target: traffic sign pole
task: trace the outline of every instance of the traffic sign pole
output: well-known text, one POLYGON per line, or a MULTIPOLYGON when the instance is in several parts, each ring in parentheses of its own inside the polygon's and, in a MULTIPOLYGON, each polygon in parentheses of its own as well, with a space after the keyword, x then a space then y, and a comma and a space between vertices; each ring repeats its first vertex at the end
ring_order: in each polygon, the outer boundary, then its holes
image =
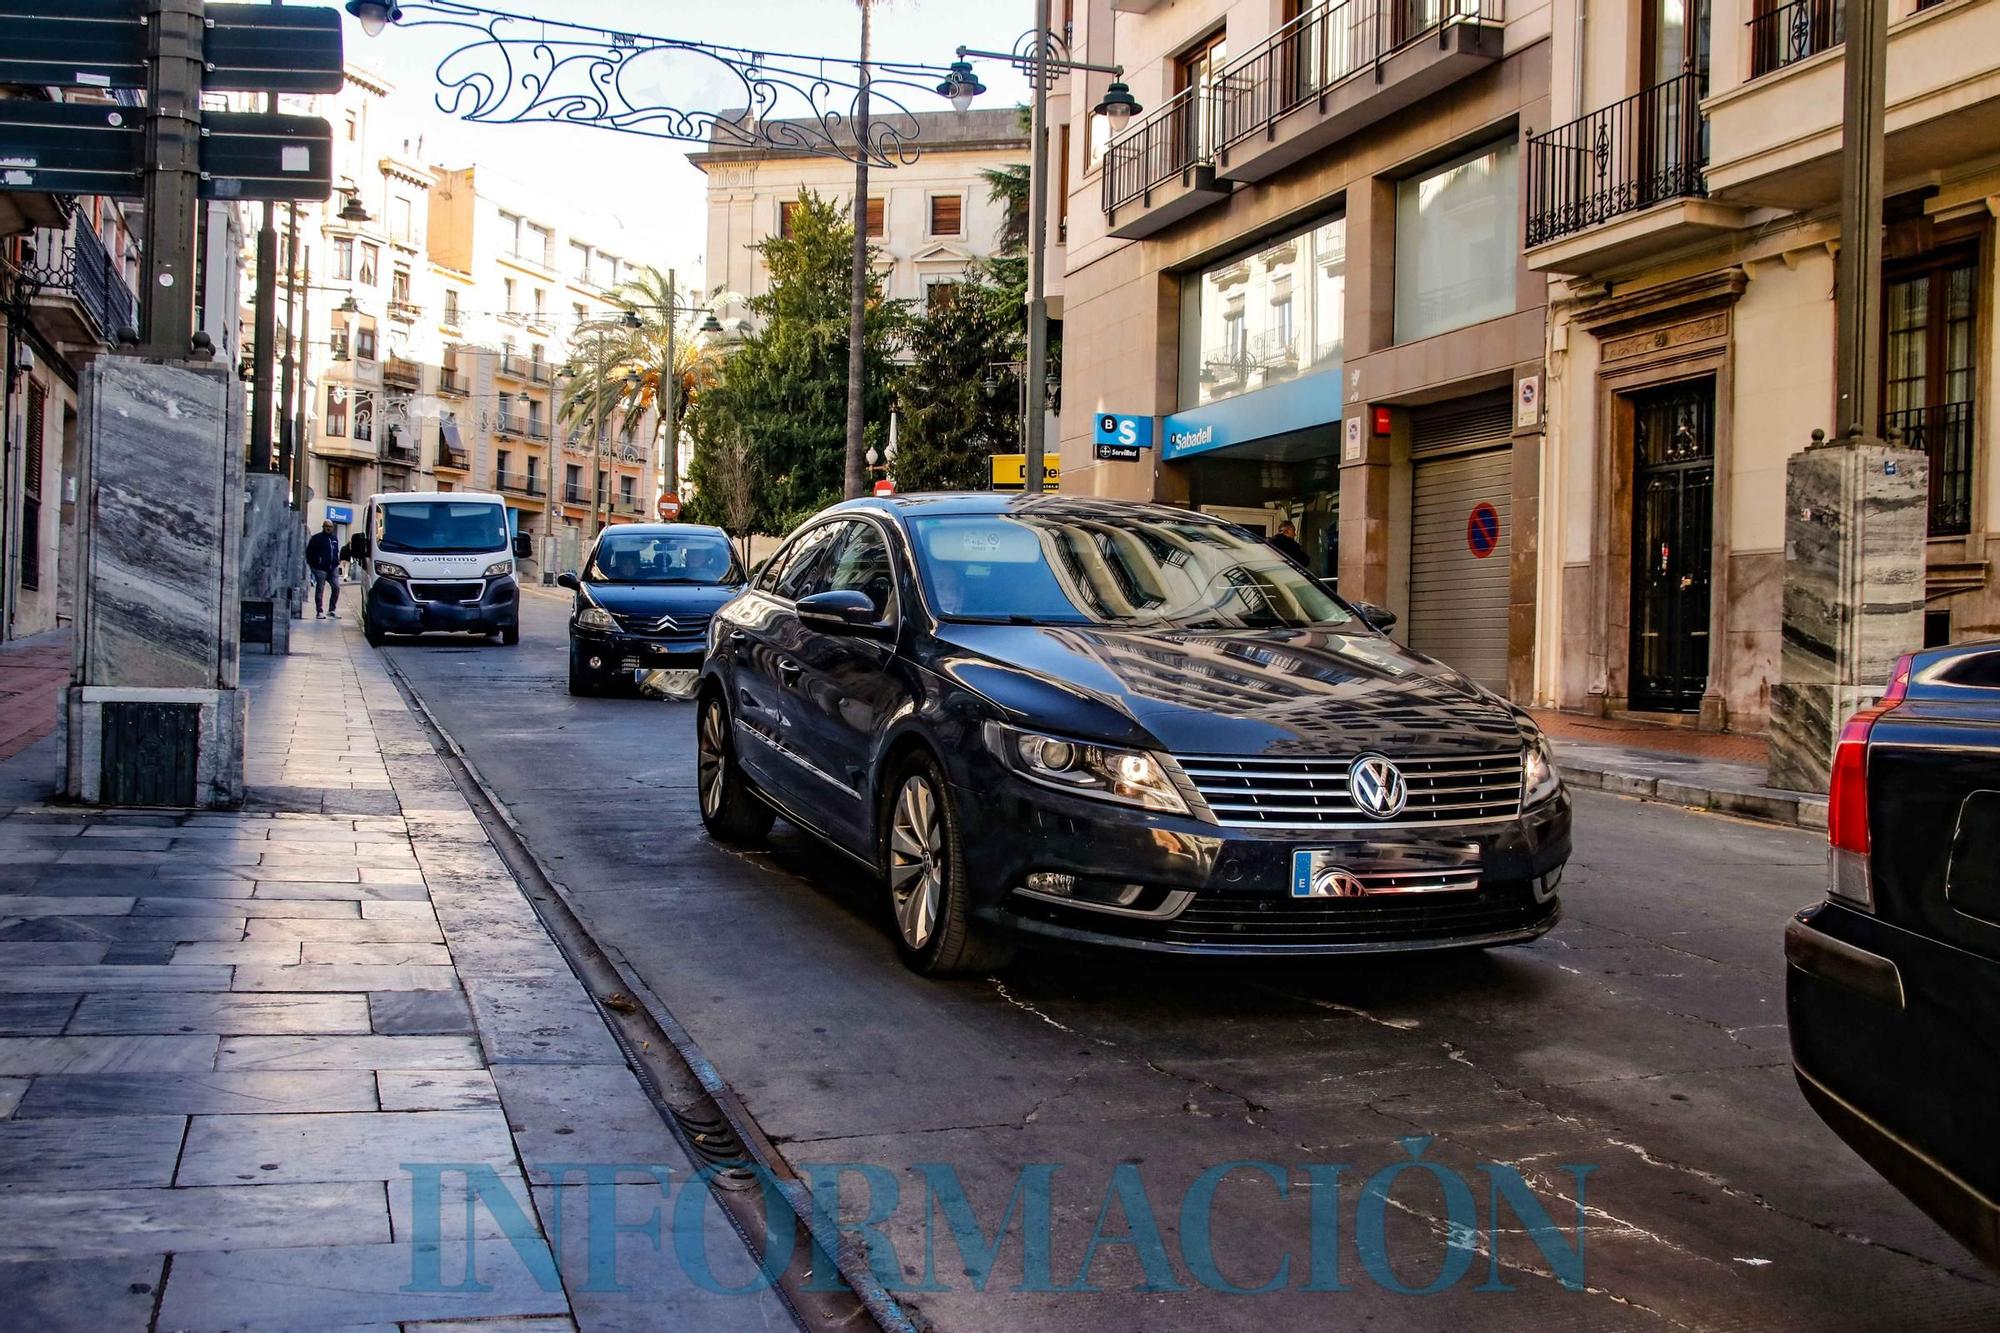
POLYGON ((194 227, 200 180, 200 137, 199 102, 203 64, 203 0, 148 0, 148 105, 144 191, 146 213, 141 308, 143 352, 183 360, 192 351, 195 262, 194 227))

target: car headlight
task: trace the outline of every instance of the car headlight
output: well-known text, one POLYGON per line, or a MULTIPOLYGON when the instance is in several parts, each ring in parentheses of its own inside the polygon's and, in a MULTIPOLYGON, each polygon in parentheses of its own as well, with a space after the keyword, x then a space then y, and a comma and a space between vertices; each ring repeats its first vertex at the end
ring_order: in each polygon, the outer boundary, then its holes
POLYGON ((608 612, 596 606, 586 606, 577 613, 576 622, 579 627, 610 629, 616 628, 616 622, 608 612))
POLYGON ((483 577, 488 578, 496 578, 510 575, 514 569, 514 562, 510 559, 495 562, 485 569, 483 577))
POLYGON ((375 572, 378 576, 383 577, 408 580, 409 576, 407 571, 401 566, 392 562, 378 560, 375 564, 375 572))
POLYGON ((1188 814, 1187 804, 1158 756, 1147 752, 1116 749, 992 724, 988 729, 988 744, 1010 768, 1025 778, 1056 788, 1142 808, 1178 814, 1188 814))
POLYGON ((1522 803, 1524 808, 1535 805, 1554 796, 1561 789, 1561 780, 1546 738, 1538 734, 1528 743, 1523 766, 1522 803))

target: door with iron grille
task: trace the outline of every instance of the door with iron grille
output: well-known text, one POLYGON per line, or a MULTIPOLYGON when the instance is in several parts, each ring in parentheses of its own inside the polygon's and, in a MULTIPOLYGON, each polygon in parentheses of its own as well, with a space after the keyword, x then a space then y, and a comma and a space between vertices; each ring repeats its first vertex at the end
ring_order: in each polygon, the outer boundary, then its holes
POLYGON ((1706 687, 1710 661, 1710 610, 1714 483, 1714 380, 1706 378, 1629 395, 1635 456, 1629 696, 1632 708, 1655 711, 1696 712, 1706 687))

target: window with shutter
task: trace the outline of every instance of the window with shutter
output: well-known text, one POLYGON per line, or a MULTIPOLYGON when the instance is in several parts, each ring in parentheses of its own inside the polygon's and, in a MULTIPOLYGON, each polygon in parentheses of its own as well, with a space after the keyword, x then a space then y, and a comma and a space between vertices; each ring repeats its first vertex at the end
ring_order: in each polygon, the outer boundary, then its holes
POLYGON ((46 414, 46 388, 41 384, 31 380, 28 385, 25 446, 24 487, 27 494, 36 497, 41 496, 44 462, 44 441, 46 414))
POLYGON ((871 238, 882 238, 886 232, 886 200, 881 197, 871 197, 866 201, 865 218, 867 236, 871 238))
POLYGON ((937 237, 956 237, 962 235, 963 223, 963 199, 959 194, 932 196, 930 200, 930 235, 937 237))
POLYGON ((790 238, 793 233, 794 216, 799 205, 797 200, 787 200, 779 202, 778 235, 782 238, 790 238))

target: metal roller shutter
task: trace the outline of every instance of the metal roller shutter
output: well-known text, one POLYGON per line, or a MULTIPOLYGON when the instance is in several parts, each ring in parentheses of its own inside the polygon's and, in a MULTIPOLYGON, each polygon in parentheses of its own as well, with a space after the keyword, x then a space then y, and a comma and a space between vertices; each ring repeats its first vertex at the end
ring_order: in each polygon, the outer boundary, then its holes
POLYGON ((1512 471, 1510 447, 1416 462, 1414 470, 1411 537, 1408 644, 1449 664, 1497 692, 1505 693, 1508 662, 1508 628, 1512 471), (1475 553, 1475 544, 1489 551, 1483 558, 1475 553), (1479 531, 1475 533, 1474 513, 1479 514, 1479 531), (1481 506, 1491 506, 1491 522, 1481 506))

